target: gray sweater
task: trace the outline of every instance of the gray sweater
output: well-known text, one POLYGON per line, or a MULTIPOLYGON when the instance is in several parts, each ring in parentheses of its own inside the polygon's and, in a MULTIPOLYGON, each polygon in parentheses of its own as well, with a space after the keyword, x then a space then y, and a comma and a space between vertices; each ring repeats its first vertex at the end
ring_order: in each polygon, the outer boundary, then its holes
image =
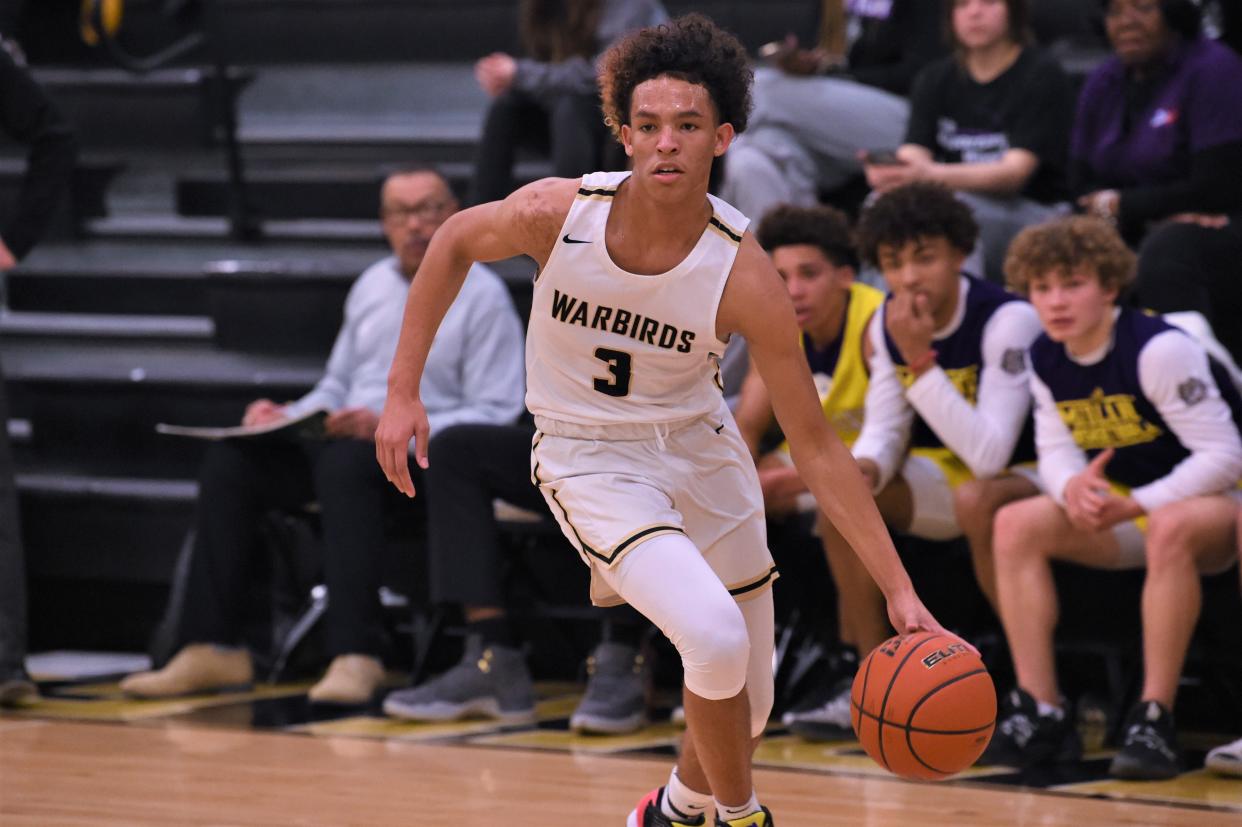
MULTIPOLYGON (((495 271, 475 263, 442 322, 429 353, 420 387, 420 396, 428 414, 432 435, 456 423, 512 423, 524 408, 524 352, 522 328, 505 285, 495 271)), ((363 406, 380 413, 386 398, 388 373, 398 342, 409 284, 399 270, 395 257, 386 258, 372 265, 356 280, 346 299, 343 324, 332 349, 323 378, 307 395, 285 407, 286 414, 296 416, 321 407, 332 411, 363 406)))

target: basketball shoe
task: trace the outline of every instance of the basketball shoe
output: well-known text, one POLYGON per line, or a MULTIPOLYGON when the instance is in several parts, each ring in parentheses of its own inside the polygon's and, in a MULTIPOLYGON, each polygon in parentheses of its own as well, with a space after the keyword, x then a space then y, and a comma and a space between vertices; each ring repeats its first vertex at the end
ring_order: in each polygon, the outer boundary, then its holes
POLYGON ((760 811, 735 819, 727 821, 716 819, 716 827, 774 827, 774 821, 769 810, 763 806, 760 811))
POLYGON ((705 814, 700 814, 692 818, 683 815, 679 821, 665 815, 662 809, 665 787, 660 787, 647 794, 629 815, 625 827, 705 827, 708 823, 705 814))
POLYGON ((1037 703, 1031 695, 1020 688, 1015 688, 1005 696, 995 732, 979 763, 990 765, 1002 765, 1023 769, 1039 765, 1078 761, 1082 754, 1082 743, 1076 728, 1074 717, 1067 708, 1061 717, 1040 714, 1037 703))
POLYGON ((600 734, 623 734, 636 731, 647 723, 647 692, 650 679, 650 669, 644 657, 635 647, 615 642, 601 642, 587 661, 588 681, 585 694, 570 718, 570 728, 576 732, 600 734))
POLYGON ((392 717, 420 721, 448 721, 473 716, 491 717, 507 724, 532 723, 535 719, 535 709, 533 683, 522 652, 516 648, 492 644, 485 646, 477 635, 471 635, 467 640, 462 660, 444 673, 417 686, 390 693, 383 703, 383 711, 392 717))
POLYGON ((1172 712, 1156 701, 1139 701, 1127 718, 1121 747, 1111 764, 1109 771, 1113 777, 1134 780, 1165 780, 1177 776, 1181 769, 1175 726, 1172 712))
POLYGON ((1206 768, 1218 774, 1242 777, 1242 738, 1233 742, 1213 748, 1207 755, 1205 763, 1206 768))
POLYGON ((810 695, 796 708, 783 714, 782 723, 794 734, 808 741, 821 741, 838 740, 853 737, 851 717, 851 696, 853 676, 841 678, 825 690, 821 688, 818 695, 810 695))

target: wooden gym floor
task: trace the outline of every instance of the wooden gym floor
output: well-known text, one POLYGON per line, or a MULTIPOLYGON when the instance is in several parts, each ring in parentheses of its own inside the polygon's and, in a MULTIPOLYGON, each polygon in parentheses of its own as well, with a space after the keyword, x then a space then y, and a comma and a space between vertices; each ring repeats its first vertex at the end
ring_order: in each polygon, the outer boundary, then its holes
MULTIPOLYGON (((510 730, 479 721, 445 725, 418 725, 388 720, 369 710, 323 711, 307 705, 304 684, 262 686, 249 693, 152 702, 125 701, 112 683, 45 683, 41 702, 0 716, 0 822, 4 827, 74 825, 444 825, 534 827, 619 826, 639 796, 666 779, 677 731, 669 724, 655 724, 634 736, 581 738, 566 731, 579 687, 541 684, 538 726, 510 730)), ((774 728, 757 753, 757 788, 781 827, 832 825, 973 827, 977 825, 1164 825, 1190 827, 1242 824, 1242 780, 1217 779, 1197 770, 1165 784, 1127 784, 1106 779, 1107 753, 1093 753, 1080 765, 1051 774, 1023 776, 1003 768, 976 769, 947 784, 912 784, 894 779, 868 760, 853 742, 807 745, 774 728)))

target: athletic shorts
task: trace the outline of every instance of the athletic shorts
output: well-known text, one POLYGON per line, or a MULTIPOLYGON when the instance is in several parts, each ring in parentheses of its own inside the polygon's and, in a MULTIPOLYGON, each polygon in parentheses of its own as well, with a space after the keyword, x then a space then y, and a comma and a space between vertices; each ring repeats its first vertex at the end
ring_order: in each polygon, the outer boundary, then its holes
MULTIPOLYGON (((920 538, 936 541, 948 540, 961 536, 962 532, 956 516, 953 492, 960 484, 976 478, 963 461, 946 448, 912 448, 899 473, 912 493, 912 519, 907 533, 920 538)), ((1007 473, 1027 478, 1041 491, 1042 487, 1035 463, 1015 465, 1007 469, 1007 473)))
POLYGON ((762 593, 779 576, 767 546, 763 502, 754 463, 724 401, 714 414, 673 423, 596 426, 581 426, 537 416, 532 449, 532 476, 564 533, 592 572, 591 599, 596 605, 609 606, 624 602, 597 572, 615 566, 627 553, 649 538, 672 533, 685 534, 698 548, 721 581, 739 601, 762 593))

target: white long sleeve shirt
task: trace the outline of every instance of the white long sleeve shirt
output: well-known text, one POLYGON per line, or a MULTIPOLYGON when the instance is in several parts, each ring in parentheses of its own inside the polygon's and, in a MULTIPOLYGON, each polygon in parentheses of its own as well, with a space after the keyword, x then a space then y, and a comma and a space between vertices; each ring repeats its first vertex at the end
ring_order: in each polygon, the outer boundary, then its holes
MULTIPOLYGON (((510 423, 521 413, 525 390, 522 328, 505 284, 493 270, 477 263, 470 270, 457 297, 445 315, 429 353, 420 386, 420 397, 427 411, 432 435, 456 423, 510 423)), ((370 266, 353 284, 345 302, 344 319, 329 358, 324 376, 310 392, 285 408, 287 414, 294 417, 320 407, 330 410, 364 407, 380 413, 386 400, 388 374, 400 334, 409 282, 400 272, 396 258, 388 257, 370 266)))
MULTIPOLYGON (((1181 330, 1163 329, 1150 336, 1150 326, 1167 327, 1157 319, 1134 319, 1135 311, 1118 311, 1118 326, 1134 320, 1149 336, 1145 341, 1122 330, 1097 352, 1076 359, 1059 346, 1042 339, 1032 353, 1037 368, 1032 377, 1040 477, 1048 493, 1063 505, 1065 484, 1087 466, 1088 452, 1114 447, 1119 454, 1105 471, 1112 479, 1138 473, 1154 479, 1133 487, 1129 495, 1147 512, 1187 498, 1219 493, 1235 486, 1242 477, 1242 444, 1234 414, 1211 370, 1205 348, 1181 330), (1108 380, 1113 376, 1136 377, 1138 386, 1108 380), (1127 370, 1123 360, 1135 360, 1135 371, 1127 370), (1056 362, 1040 353, 1061 357, 1056 362), (1094 388, 1084 397, 1087 384, 1094 388)), ((1236 391, 1229 385, 1223 390, 1236 398, 1236 391)), ((1132 485, 1132 478, 1117 481, 1132 485)))
POLYGON ((855 457, 872 459, 880 470, 879 488, 887 484, 900 468, 913 435, 915 448, 940 442, 965 463, 977 478, 992 478, 1009 466, 1030 410, 1029 365, 1025 353, 1041 330, 1034 308, 987 283, 963 276, 960 281, 958 306, 950 323, 933 335, 933 347, 938 353, 938 364, 906 385, 904 365, 899 365, 885 335, 883 306, 874 316, 868 330, 872 352, 869 363, 871 378, 864 406, 864 425, 853 449, 855 457))

